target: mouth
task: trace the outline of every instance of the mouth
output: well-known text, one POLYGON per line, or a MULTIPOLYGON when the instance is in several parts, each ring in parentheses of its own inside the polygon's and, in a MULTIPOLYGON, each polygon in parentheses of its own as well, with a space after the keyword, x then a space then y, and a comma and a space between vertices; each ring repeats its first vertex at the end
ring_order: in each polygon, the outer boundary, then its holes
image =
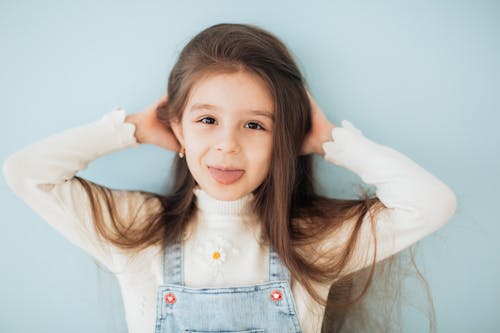
POLYGON ((245 171, 240 169, 237 169, 232 167, 216 166, 218 167, 213 166, 213 167, 210 166, 208 167, 210 174, 214 180, 221 184, 228 185, 233 183, 240 179, 243 175, 245 171))

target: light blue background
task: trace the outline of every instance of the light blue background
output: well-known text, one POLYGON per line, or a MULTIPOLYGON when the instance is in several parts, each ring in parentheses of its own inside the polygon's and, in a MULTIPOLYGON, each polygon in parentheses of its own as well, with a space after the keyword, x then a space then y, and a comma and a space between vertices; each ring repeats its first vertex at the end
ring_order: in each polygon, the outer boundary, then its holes
MULTIPOLYGON (((421 266, 432 291, 438 322, 438 333, 500 332, 500 292, 498 286, 500 271, 500 220, 496 214, 500 197, 500 137, 498 128, 500 121, 500 6, 498 1, 233 1, 23 1, 5 0, 0 3, 0 65, 1 159, 24 146, 61 130, 96 120, 115 106, 122 106, 130 113, 139 111, 158 99, 165 90, 169 71, 179 51, 192 36, 207 26, 222 22, 258 24, 279 36, 294 53, 318 103, 334 124, 346 118, 373 140, 401 151, 448 184, 456 193, 460 205, 454 217, 441 229, 420 242, 421 266)), ((2 178, 0 182, 2 213, 0 295, 0 332, 124 332, 126 328, 119 288, 113 276, 98 271, 92 259, 59 235, 10 191, 2 178)), ((151 145, 145 145, 136 150, 120 151, 96 160, 80 175, 114 188, 137 188, 159 192, 165 183, 173 153, 151 145)), ((352 196, 352 183, 361 179, 346 170, 317 160, 329 195, 352 196)), ((416 309, 406 309, 405 315, 406 332, 426 332, 425 316, 416 309)))

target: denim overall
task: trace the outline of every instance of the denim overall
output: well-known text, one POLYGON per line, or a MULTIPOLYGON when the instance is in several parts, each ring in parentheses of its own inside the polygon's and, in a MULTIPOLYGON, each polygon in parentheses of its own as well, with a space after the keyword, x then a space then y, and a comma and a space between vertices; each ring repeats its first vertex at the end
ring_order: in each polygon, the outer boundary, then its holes
POLYGON ((192 332, 201 333, 253 333, 257 332, 276 333, 302 333, 296 313, 296 309, 290 287, 290 273, 288 269, 281 261, 277 253, 269 245, 269 282, 247 286, 216 288, 195 288, 183 286, 183 274, 182 270, 183 252, 181 243, 177 242, 165 247, 163 251, 164 260, 163 277, 163 284, 157 288, 157 300, 155 333, 188 333, 192 332))

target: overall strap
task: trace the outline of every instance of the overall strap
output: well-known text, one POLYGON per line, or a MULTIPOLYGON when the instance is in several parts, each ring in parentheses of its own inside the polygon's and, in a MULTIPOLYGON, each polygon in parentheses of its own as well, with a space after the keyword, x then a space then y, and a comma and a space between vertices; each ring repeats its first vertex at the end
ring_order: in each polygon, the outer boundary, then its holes
POLYGON ((183 260, 182 245, 180 241, 176 241, 175 243, 164 246, 163 253, 164 262, 163 267, 163 284, 170 284, 183 285, 182 266, 183 260))
POLYGON ((269 246, 269 281, 286 281, 290 283, 290 274, 289 270, 283 263, 281 259, 278 254, 270 244, 269 246))

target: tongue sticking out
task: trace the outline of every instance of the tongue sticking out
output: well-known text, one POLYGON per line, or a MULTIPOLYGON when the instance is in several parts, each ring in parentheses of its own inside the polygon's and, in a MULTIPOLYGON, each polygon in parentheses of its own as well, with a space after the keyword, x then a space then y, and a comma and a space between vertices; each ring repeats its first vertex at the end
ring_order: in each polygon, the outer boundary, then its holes
POLYGON ((214 168, 209 167, 209 170, 211 175, 214 179, 220 183, 225 184, 230 184, 235 182, 240 178, 241 178, 245 171, 241 170, 226 170, 226 171, 214 168))

